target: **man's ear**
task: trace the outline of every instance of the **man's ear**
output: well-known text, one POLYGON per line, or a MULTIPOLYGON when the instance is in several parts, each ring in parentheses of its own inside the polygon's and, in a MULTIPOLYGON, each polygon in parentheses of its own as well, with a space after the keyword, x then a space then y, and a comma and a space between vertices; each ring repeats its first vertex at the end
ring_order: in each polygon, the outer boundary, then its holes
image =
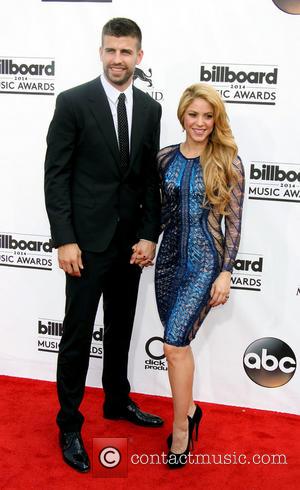
POLYGON ((141 50, 138 52, 136 65, 139 65, 141 62, 144 54, 143 50, 141 50))

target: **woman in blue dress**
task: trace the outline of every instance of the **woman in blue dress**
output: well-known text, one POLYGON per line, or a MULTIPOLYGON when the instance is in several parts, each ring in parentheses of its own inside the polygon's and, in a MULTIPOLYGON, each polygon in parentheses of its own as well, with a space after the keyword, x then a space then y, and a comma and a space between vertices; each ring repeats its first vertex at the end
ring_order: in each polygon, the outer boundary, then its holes
POLYGON ((244 187, 244 171, 228 121, 224 104, 217 91, 208 85, 199 83, 191 86, 185 90, 180 100, 177 115, 186 135, 184 143, 166 147, 159 152, 158 159, 162 196, 162 228, 164 232, 156 263, 155 278, 156 299, 160 318, 164 327, 164 350, 168 364, 168 374, 172 392, 174 413, 173 432, 168 438, 168 463, 171 468, 178 468, 186 463, 194 429, 197 437, 199 423, 202 415, 201 408, 193 402, 194 359, 190 345, 210 308, 225 303, 229 299, 231 274, 240 241, 241 221, 244 187), (224 217, 225 235, 220 227, 224 217))

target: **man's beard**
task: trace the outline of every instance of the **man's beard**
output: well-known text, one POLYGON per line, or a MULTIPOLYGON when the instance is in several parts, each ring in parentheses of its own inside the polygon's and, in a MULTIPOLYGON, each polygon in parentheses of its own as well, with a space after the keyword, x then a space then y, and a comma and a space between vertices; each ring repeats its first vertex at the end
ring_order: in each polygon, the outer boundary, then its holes
POLYGON ((126 83, 132 76, 133 75, 133 71, 131 71, 128 69, 125 70, 123 74, 122 78, 117 77, 119 76, 114 77, 114 76, 110 74, 109 68, 106 67, 105 69, 104 67, 104 71, 106 78, 114 84, 117 85, 122 85, 126 83))

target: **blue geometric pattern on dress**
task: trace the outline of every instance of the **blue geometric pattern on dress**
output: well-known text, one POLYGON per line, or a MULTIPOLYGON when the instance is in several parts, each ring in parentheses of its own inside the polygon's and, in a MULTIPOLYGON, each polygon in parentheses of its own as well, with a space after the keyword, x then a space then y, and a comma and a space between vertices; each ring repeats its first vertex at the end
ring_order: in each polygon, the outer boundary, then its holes
MULTIPOLYGON (((212 284, 222 269, 228 271, 233 264, 236 255, 239 238, 230 235, 229 231, 232 227, 240 236, 240 223, 241 213, 235 208, 233 214, 237 218, 232 225, 232 214, 229 207, 229 222, 226 229, 228 236, 224 238, 221 228, 221 216, 210 207, 203 207, 205 191, 202 169, 199 158, 187 159, 180 151, 179 144, 164 149, 159 152, 158 157, 163 206, 162 213, 162 227, 164 234, 156 261, 155 278, 155 287, 158 310, 164 329, 164 341, 169 344, 179 346, 189 345, 190 341, 194 338, 202 322, 209 310, 210 291, 212 284), (227 253, 226 263, 224 261, 227 253)), ((243 196, 243 182, 239 180, 237 187, 243 196)), ((240 210, 242 205, 242 198, 234 196, 240 210)))

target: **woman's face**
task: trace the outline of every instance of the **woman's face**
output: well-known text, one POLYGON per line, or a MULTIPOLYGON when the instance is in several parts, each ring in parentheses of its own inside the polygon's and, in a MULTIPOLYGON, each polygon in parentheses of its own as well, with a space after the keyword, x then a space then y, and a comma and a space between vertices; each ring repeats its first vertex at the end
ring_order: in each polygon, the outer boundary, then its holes
POLYGON ((211 104, 202 98, 198 97, 192 101, 192 102, 187 108, 184 114, 183 123, 184 128, 186 131, 186 139, 188 143, 199 144, 202 146, 207 144, 208 139, 214 128, 213 108, 211 104))

